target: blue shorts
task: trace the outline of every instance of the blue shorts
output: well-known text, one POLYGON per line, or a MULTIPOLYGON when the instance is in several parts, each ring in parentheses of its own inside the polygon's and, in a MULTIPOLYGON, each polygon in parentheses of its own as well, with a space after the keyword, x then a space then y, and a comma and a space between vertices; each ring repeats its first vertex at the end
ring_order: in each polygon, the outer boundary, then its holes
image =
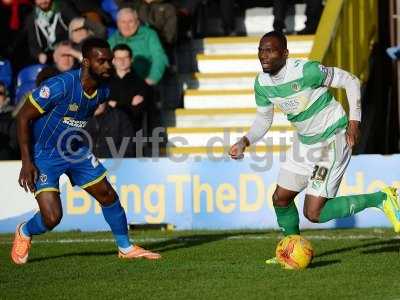
POLYGON ((66 174, 73 185, 77 185, 84 189, 102 180, 106 175, 106 169, 89 150, 88 148, 83 148, 78 153, 73 155, 62 153, 60 154, 52 149, 48 150, 39 150, 34 156, 33 162, 38 170, 39 175, 35 185, 35 196, 41 192, 46 191, 59 191, 59 179, 62 174, 66 174))

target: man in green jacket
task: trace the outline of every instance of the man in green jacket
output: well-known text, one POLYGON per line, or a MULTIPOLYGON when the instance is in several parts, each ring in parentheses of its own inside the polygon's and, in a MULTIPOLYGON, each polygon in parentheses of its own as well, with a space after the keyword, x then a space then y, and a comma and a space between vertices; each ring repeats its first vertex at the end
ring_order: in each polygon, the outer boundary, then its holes
POLYGON ((117 23, 118 31, 111 36, 108 41, 112 49, 118 44, 127 44, 131 49, 133 53, 133 70, 150 85, 155 85, 161 80, 168 64, 168 59, 158 37, 157 33, 152 29, 146 26, 141 25, 136 11, 130 8, 123 8, 118 12, 117 19, 117 23))

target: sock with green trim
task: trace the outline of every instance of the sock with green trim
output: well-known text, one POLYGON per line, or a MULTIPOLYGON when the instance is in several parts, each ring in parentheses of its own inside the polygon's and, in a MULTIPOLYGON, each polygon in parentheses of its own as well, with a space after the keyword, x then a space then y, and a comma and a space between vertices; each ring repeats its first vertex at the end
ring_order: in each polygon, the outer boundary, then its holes
POLYGON ((274 206, 277 218, 277 221, 285 236, 297 234, 300 234, 299 227, 299 217, 297 208, 294 202, 293 202, 286 207, 282 207, 274 206))
POLYGON ((385 193, 381 192, 377 192, 375 193, 358 195, 344 196, 336 197, 328 200, 325 205, 321 210, 319 223, 323 223, 333 219, 342 218, 346 217, 351 216, 369 207, 380 207, 380 206, 385 198, 385 193))

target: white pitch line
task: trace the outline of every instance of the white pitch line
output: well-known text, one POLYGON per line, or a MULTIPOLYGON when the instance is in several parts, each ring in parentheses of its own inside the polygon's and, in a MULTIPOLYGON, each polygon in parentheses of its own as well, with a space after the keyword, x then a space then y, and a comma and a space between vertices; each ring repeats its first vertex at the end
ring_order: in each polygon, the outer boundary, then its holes
MULTIPOLYGON (((359 234, 361 235, 334 236, 320 235, 304 235, 305 238, 312 240, 354 240, 377 239, 389 239, 396 240, 400 239, 400 236, 390 236, 359 234)), ((113 239, 97 239, 89 238, 87 239, 70 239, 48 240, 33 240, 32 243, 55 244, 87 243, 113 243, 116 241, 113 239)), ((188 238, 184 237, 156 238, 138 238, 134 239, 135 242, 140 243, 148 243, 163 242, 173 240, 184 241, 200 241, 205 240, 212 239, 212 237, 192 237, 188 238)), ((241 235, 236 236, 230 236, 222 238, 215 236, 215 241, 224 240, 278 240, 283 237, 281 236, 256 235, 250 236, 241 235)), ((0 241, 0 244, 11 244, 13 241, 0 241)))
MULTIPOLYGON (((337 236, 315 235, 303 235, 305 238, 313 240, 343 240, 374 239, 400 239, 400 236, 388 237, 389 236, 375 235, 364 235, 359 235, 337 236)), ((284 237, 282 236, 275 237, 265 236, 233 236, 225 238, 229 240, 231 239, 233 240, 240 239, 258 240, 267 239, 279 239, 284 237)))

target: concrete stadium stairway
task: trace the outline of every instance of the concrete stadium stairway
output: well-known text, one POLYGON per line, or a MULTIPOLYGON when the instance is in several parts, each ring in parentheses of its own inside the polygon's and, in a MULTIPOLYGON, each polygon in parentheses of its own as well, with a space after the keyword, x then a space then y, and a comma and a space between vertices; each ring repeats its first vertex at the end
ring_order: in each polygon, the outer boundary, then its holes
MULTIPOLYGON (((257 55, 258 44, 262 33, 244 37, 232 37, 206 38, 200 41, 196 41, 194 52, 197 63, 197 72, 181 76, 184 83, 183 109, 176 109, 172 115, 174 127, 167 127, 168 143, 166 151, 167 155, 184 154, 204 155, 208 153, 219 154, 227 153, 231 145, 237 141, 250 127, 255 117, 255 102, 253 88, 255 78, 258 72, 262 71, 257 55)), ((293 130, 286 118, 281 112, 276 110, 274 114, 274 122, 265 139, 251 148, 258 153, 285 151, 290 145, 293 135, 293 130)), ((290 57, 301 58, 307 58, 313 45, 314 36, 288 35, 288 45, 290 57)), ((261 32, 265 27, 259 27, 261 32)))

